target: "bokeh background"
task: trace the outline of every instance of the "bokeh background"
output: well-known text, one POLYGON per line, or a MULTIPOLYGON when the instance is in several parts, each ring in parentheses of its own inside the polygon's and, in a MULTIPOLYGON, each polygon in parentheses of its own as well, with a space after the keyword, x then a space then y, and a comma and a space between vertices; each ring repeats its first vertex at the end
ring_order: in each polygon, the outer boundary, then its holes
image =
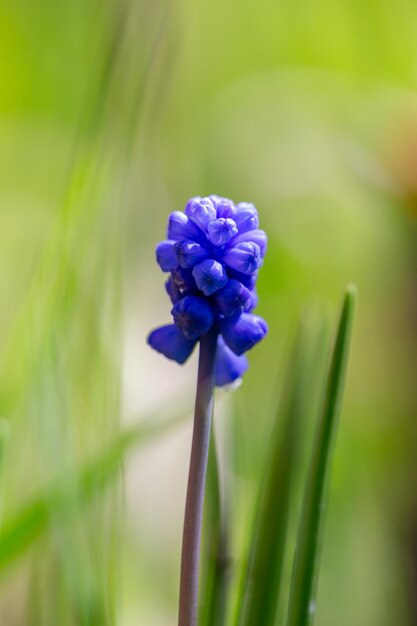
MULTIPOLYGON (((332 482, 316 620, 317 626, 412 626, 417 624, 417 388, 417 6, 410 0, 350 0, 250 1, 140 0, 3 0, 0 5, 0 394, 1 442, 0 623, 5 626, 134 625, 163 626, 176 623, 181 531, 190 440, 196 359, 181 368, 152 352, 144 343, 148 330, 168 320, 170 307, 152 249, 163 236, 168 212, 183 208, 189 196, 214 193, 255 203, 271 244, 259 283, 260 311, 270 325, 269 338, 250 355, 251 368, 238 391, 217 394, 216 427, 224 475, 228 477, 234 570, 238 573, 244 541, 257 491, 285 363, 300 313, 334 322, 343 287, 351 280, 358 284, 360 299, 332 482)), ((312 370, 312 378, 324 365, 329 332, 312 370)), ((304 448, 307 454, 312 428, 306 415, 304 448)))

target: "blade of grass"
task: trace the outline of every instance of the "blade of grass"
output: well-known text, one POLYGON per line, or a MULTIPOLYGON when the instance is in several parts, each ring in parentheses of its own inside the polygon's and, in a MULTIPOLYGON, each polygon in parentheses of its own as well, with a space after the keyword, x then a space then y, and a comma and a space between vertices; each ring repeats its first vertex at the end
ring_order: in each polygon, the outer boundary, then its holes
POLYGON ((9 426, 8 422, 4 419, 0 417, 0 527, 1 527, 3 515, 3 463, 6 445, 9 434, 9 426))
POLYGON ((94 497, 103 490, 116 475, 120 468, 125 454, 132 445, 139 443, 143 445, 178 424, 183 416, 154 425, 141 424, 120 435, 106 450, 95 459, 86 463, 77 473, 70 476, 65 480, 58 480, 27 504, 22 507, 16 514, 5 522, 0 532, 0 571, 7 566, 30 547, 48 528, 58 509, 69 517, 76 514, 80 505, 86 505, 94 497), (73 497, 74 487, 77 491, 78 507, 74 507, 73 497))
POLYGON ((288 369, 282 397, 274 425, 264 483, 260 493, 258 512, 255 518, 248 564, 240 598, 240 608, 238 614, 238 626, 267 626, 275 623, 278 607, 285 550, 291 493, 294 476, 294 464, 297 454, 300 424, 304 412, 310 379, 308 369, 309 344, 308 329, 305 323, 301 322, 288 369))
POLYGON ((41 580, 42 574, 41 565, 38 559, 35 559, 31 566, 29 577, 28 591, 26 601, 25 620, 28 626, 36 626, 45 622, 42 609, 42 603, 41 580))
POLYGON ((292 577, 287 626, 310 626, 314 620, 316 605, 316 595, 327 497, 330 479, 336 433, 341 407, 357 293, 355 286, 349 285, 346 291, 338 327, 328 375, 323 408, 316 435, 304 496, 292 577))
POLYGON ((222 510, 222 503, 218 461, 218 454, 213 429, 210 443, 203 525, 203 555, 202 562, 199 622, 200 626, 223 626, 225 622, 228 564, 228 543, 225 511, 222 510))

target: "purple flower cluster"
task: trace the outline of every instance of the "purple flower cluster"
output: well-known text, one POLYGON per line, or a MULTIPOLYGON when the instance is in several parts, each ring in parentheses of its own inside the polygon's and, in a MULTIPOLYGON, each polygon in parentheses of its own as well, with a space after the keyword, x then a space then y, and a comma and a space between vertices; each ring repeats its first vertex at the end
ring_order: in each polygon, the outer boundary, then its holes
POLYGON ((215 326, 218 334, 215 377, 217 387, 229 384, 242 376, 249 366, 244 353, 262 340, 267 332, 266 321, 252 313, 257 303, 255 288, 258 271, 266 251, 267 239, 265 232, 259 229, 258 213, 254 205, 243 202, 235 205, 231 200, 213 195, 204 198, 196 197, 189 200, 183 212, 175 211, 169 216, 167 239, 158 244, 156 250, 157 261, 163 271, 171 274, 164 285, 173 305, 171 312, 174 323, 160 327, 149 334, 148 342, 152 348, 181 364, 187 360, 199 338, 215 326))

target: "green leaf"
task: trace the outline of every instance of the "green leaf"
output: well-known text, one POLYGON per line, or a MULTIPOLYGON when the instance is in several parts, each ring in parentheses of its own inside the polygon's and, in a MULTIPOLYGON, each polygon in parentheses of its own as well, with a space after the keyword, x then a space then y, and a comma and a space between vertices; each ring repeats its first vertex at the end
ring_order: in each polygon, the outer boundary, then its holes
POLYGON ((312 379, 309 369, 311 346, 310 347, 309 327, 302 320, 288 369, 282 396, 275 421, 268 458, 268 462, 255 518, 249 559, 239 600, 238 621, 239 626, 268 626, 274 624, 277 616, 286 543, 290 501, 293 484, 295 463, 298 452, 300 424, 306 408, 307 399, 311 396, 309 392, 312 379))
POLYGON ((287 626, 311 626, 314 620, 316 605, 316 595, 327 497, 329 486, 336 433, 341 407, 357 293, 355 285, 349 285, 346 291, 329 369, 323 407, 317 430, 304 496, 292 577, 287 626))

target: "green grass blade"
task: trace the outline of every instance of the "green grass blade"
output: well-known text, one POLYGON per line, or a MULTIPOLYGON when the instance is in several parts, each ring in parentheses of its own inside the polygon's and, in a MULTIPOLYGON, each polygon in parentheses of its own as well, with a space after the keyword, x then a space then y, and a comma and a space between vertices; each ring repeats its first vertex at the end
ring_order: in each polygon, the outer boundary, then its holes
POLYGON ((355 286, 351 285, 347 289, 344 300, 332 355, 321 417, 318 427, 307 479, 293 569, 287 626, 311 626, 314 620, 316 605, 316 594, 327 496, 330 479, 336 432, 341 407, 350 342, 357 295, 355 286))
POLYGON ((308 361, 308 339, 305 325, 301 324, 290 362, 270 446, 269 459, 258 508, 259 513, 255 518, 252 544, 246 574, 240 596, 240 608, 238 614, 238 626, 268 626, 275 623, 280 595, 280 586, 284 560, 291 491, 294 477, 294 464, 297 454, 300 425, 308 391, 309 378, 307 369, 308 361))
POLYGON ((222 508, 222 503, 219 473, 218 456, 214 433, 212 428, 208 465, 203 525, 203 550, 200 597, 199 626, 222 626, 225 622, 227 587, 228 577, 228 542, 225 512, 222 508))
POLYGON ((5 521, 0 531, 0 571, 22 554, 46 531, 53 522, 57 513, 61 514, 63 519, 68 519, 76 515, 80 507, 85 505, 104 489, 115 476, 120 469, 123 458, 130 446, 137 443, 143 444, 155 438, 179 422, 182 417, 173 419, 165 420, 158 424, 148 425, 142 424, 122 434, 100 455, 92 461, 87 462, 84 466, 65 480, 61 478, 27 504, 23 506, 15 515, 5 521), (74 493, 78 499, 74 504, 74 493))
POLYGON ((3 514, 3 463, 5 452, 5 448, 7 444, 7 440, 9 435, 9 426, 8 422, 4 419, 0 417, 0 526, 1 526, 3 514))

